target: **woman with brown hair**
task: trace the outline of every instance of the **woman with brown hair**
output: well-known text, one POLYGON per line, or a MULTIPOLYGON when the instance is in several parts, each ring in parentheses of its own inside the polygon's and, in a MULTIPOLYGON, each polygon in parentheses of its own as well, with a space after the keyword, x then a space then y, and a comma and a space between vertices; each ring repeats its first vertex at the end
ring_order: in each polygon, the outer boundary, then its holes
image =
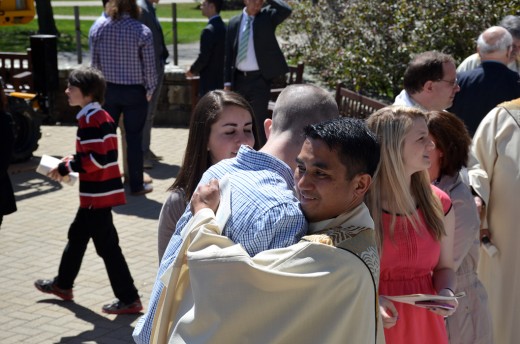
POLYGON ((467 166, 471 138, 463 122, 453 114, 445 111, 428 112, 428 122, 429 136, 435 144, 435 149, 430 153, 431 163, 429 170, 431 183, 447 193, 451 198, 455 215, 454 254, 454 268, 456 272, 457 286, 456 292, 466 292, 466 297, 460 299, 459 310, 447 319, 447 326, 450 342, 460 344, 493 343, 493 335, 490 314, 487 303, 487 292, 477 276, 477 267, 479 259, 479 236, 480 222, 474 199, 469 187, 464 183, 461 173, 461 169, 467 166))
POLYGON ((182 166, 175 181, 169 189, 171 193, 163 205, 159 218, 158 237, 158 246, 159 260, 161 260, 165 250, 176 227, 177 222, 183 213, 204 172, 212 165, 222 160, 235 157, 241 145, 245 144, 257 149, 257 132, 255 126, 253 111, 248 102, 241 96, 233 92, 217 90, 209 92, 200 99, 195 108, 191 120, 188 139, 182 166))

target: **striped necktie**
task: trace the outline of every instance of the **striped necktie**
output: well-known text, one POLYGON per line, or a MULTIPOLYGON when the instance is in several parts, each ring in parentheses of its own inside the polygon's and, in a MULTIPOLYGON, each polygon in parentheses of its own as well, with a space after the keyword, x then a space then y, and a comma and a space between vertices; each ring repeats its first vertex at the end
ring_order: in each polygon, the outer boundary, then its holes
POLYGON ((251 23, 253 19, 253 17, 249 16, 247 16, 246 23, 242 33, 240 37, 238 53, 237 58, 238 63, 239 63, 245 60, 247 56, 248 46, 250 31, 251 23))

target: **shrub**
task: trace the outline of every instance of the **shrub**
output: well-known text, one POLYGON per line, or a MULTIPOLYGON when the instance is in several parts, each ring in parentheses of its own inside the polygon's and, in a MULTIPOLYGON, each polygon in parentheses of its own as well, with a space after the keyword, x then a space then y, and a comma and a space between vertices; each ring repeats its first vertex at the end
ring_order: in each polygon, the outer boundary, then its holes
POLYGON ((338 80, 342 80, 351 89, 380 98, 391 100, 402 88, 402 76, 407 64, 414 54, 430 50, 437 50, 450 54, 459 62, 475 51, 475 41, 481 31, 490 26, 495 25, 506 15, 518 13, 520 9, 520 2, 507 0, 482 1, 470 0, 313 0, 289 1, 294 11, 282 27, 281 34, 284 41, 284 49, 289 59, 305 61, 306 65, 312 66, 321 79, 333 87, 338 80))

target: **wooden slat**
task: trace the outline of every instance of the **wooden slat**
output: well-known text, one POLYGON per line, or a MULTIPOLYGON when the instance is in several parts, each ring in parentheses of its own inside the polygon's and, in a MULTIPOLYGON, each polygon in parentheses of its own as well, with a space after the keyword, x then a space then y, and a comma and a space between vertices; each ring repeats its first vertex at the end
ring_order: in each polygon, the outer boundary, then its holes
POLYGON ((336 100, 341 116, 359 118, 364 119, 376 111, 388 105, 380 101, 364 96, 359 93, 350 90, 345 87, 343 83, 338 82, 336 89, 336 100))

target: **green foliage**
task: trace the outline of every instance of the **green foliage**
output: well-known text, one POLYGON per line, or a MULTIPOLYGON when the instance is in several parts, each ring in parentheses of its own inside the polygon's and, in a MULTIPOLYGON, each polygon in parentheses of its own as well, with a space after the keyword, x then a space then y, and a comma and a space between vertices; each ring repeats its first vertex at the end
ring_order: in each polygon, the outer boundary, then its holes
MULTIPOLYGON (((38 23, 36 18, 29 23, 23 25, 7 26, 1 28, 0 41, 0 51, 19 52, 24 52, 29 45, 29 36, 37 33, 38 29, 38 23)), ((75 38, 76 37, 74 20, 68 19, 56 19, 55 21, 60 35, 58 39, 58 51, 76 52, 75 38)), ((207 23, 204 21, 200 22, 177 22, 178 43, 188 43, 197 42, 200 38, 201 32, 207 23)), ((191 3, 177 3, 177 18, 187 18, 206 19, 202 15, 195 2, 191 3)), ((94 20, 81 20, 80 26, 82 50, 88 50, 88 31, 94 20)), ((84 16, 93 16, 98 17, 101 13, 101 0, 98 6, 80 6, 80 18, 84 16)), ((173 44, 173 32, 172 23, 166 22, 161 22, 165 38, 166 44, 173 44)), ((171 4, 158 4, 156 13, 160 17, 171 18, 172 15, 171 4)), ((54 7, 52 12, 56 15, 74 15, 73 7, 54 7)), ((239 13, 240 10, 229 11, 221 11, 221 16, 226 20, 239 13)))
POLYGON ((313 6, 312 0, 290 1, 293 13, 282 28, 281 32, 285 42, 284 49, 289 58, 303 60, 308 65, 313 66, 323 80, 333 87, 338 80, 344 81, 348 87, 357 91, 384 99, 392 99, 402 89, 402 76, 407 64, 414 54, 430 50, 437 50, 450 54, 459 62, 475 51, 475 41, 481 31, 490 26, 495 25, 507 14, 516 14, 520 9, 520 0, 495 0, 491 1, 473 0, 349 0, 317 0, 313 6))

